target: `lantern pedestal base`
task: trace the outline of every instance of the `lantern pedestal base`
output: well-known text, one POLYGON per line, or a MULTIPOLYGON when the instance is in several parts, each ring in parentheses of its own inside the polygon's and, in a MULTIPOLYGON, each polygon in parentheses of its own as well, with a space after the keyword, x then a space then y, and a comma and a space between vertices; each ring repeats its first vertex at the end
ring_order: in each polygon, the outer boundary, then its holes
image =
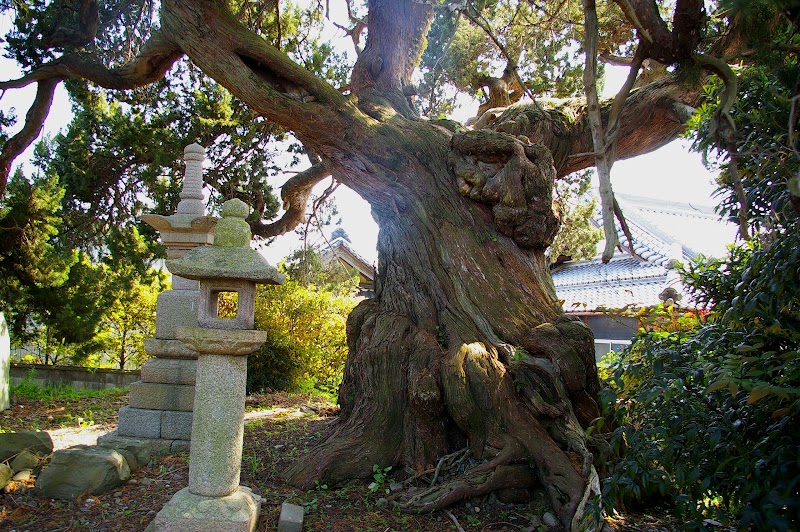
POLYGON ((208 497, 192 494, 187 487, 178 491, 156 516, 145 532, 253 532, 256 528, 259 515, 261 498, 246 487, 240 486, 232 494, 222 497, 208 497))

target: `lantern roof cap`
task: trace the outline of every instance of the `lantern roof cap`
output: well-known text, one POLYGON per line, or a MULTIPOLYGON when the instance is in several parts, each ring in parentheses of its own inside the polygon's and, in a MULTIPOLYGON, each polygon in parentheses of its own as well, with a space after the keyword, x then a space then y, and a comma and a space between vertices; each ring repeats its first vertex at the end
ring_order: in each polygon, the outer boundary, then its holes
POLYGON ((251 234, 250 228, 245 220, 250 208, 241 200, 233 199, 224 203, 222 207, 222 218, 218 222, 215 229, 214 245, 197 247, 189 251, 180 259, 166 261, 167 268, 174 274, 188 279, 199 280, 221 279, 250 281, 262 284, 281 284, 285 277, 259 253, 250 247, 251 234))

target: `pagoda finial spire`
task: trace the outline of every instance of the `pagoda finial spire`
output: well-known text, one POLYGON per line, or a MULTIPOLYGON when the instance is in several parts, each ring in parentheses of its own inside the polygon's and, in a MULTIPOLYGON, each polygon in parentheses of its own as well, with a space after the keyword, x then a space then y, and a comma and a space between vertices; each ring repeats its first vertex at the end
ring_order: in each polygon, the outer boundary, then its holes
POLYGON ((197 143, 189 144, 184 150, 185 170, 182 190, 179 195, 181 199, 177 207, 177 214, 193 214, 201 216, 205 214, 205 208, 203 192, 202 166, 205 159, 205 148, 197 143))

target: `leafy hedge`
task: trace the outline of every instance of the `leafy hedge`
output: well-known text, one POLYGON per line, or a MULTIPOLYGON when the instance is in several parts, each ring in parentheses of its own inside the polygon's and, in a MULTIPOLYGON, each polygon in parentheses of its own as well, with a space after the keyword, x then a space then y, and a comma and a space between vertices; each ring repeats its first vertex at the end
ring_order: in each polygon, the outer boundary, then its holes
POLYGON ((732 524, 742 529, 775 530, 797 530, 800 526, 800 229, 796 223, 771 241, 732 249, 727 260, 703 260, 685 270, 685 280, 697 301, 715 305, 707 321, 698 321, 692 330, 646 332, 638 336, 630 348, 612 363, 605 396, 608 418, 616 427, 610 435, 610 450, 617 459, 604 481, 603 496, 609 508, 656 501, 671 502, 687 520, 685 529, 704 529, 715 521, 732 524))
POLYGON ((269 332, 268 339, 259 352, 248 357, 248 393, 262 391, 267 388, 301 391, 319 390, 324 392, 335 393, 341 381, 344 363, 347 353, 345 328, 347 316, 358 301, 339 286, 306 286, 289 278, 283 285, 260 287, 257 294, 255 314, 255 328, 269 332))

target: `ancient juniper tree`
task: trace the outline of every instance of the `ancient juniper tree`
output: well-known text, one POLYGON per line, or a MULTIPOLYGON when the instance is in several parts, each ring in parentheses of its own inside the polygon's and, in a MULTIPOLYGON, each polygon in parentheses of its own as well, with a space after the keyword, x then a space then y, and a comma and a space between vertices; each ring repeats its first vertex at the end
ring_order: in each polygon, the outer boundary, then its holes
MULTIPOLYGON (((596 164, 589 117, 607 119, 611 103, 586 105, 582 99, 511 104, 537 88, 520 76, 521 62, 534 59, 504 46, 481 11, 495 2, 424 2, 416 0, 368 0, 366 17, 354 20, 352 34, 361 47, 346 87, 335 87, 291 59, 274 40, 264 39, 265 17, 255 24, 247 2, 212 0, 161 0, 159 13, 147 12, 148 2, 55 2, 38 13, 17 7, 17 41, 40 51, 27 56, 25 76, 0 83, 2 91, 35 84, 39 91, 21 132, 5 141, 0 158, 0 194, 12 161, 38 134, 58 83, 79 78, 108 89, 123 90, 149 85, 170 76, 171 68, 183 56, 261 116, 295 134, 317 163, 288 182, 282 192, 287 211, 284 219, 271 223, 255 221, 259 235, 281 234, 301 219, 312 185, 330 174, 368 201, 380 229, 376 297, 358 305, 347 324, 349 354, 340 393, 341 415, 333 430, 308 459, 291 470, 291 482, 309 488, 317 478, 335 481, 370 475, 373 464, 400 465, 420 472, 456 450, 465 449, 481 463, 460 479, 405 501, 407 509, 438 509, 460 499, 508 487, 543 486, 553 509, 565 527, 577 529, 593 487, 594 463, 583 429, 599 414, 592 334, 582 323, 565 316, 556 297, 545 253, 560 224, 551 199, 555 179, 596 164), (412 75, 419 66, 436 11, 491 35, 507 65, 501 77, 482 76, 472 87, 487 86, 491 97, 473 128, 445 120, 422 119, 415 108, 412 75), (99 47, 112 45, 127 31, 134 33, 137 53, 125 61, 104 62, 94 57, 99 47), (144 30, 130 14, 150 13, 153 23, 144 30)), ((614 157, 629 157, 658 148, 680 133, 700 90, 670 74, 634 90, 611 111, 615 121, 614 157)), ((702 33, 704 17, 702 0, 678 0, 669 26, 652 1, 620 0, 619 20, 629 20, 639 37, 636 59, 679 65, 691 64, 702 33)), ((278 7, 274 1, 261 3, 265 11, 278 7)))

